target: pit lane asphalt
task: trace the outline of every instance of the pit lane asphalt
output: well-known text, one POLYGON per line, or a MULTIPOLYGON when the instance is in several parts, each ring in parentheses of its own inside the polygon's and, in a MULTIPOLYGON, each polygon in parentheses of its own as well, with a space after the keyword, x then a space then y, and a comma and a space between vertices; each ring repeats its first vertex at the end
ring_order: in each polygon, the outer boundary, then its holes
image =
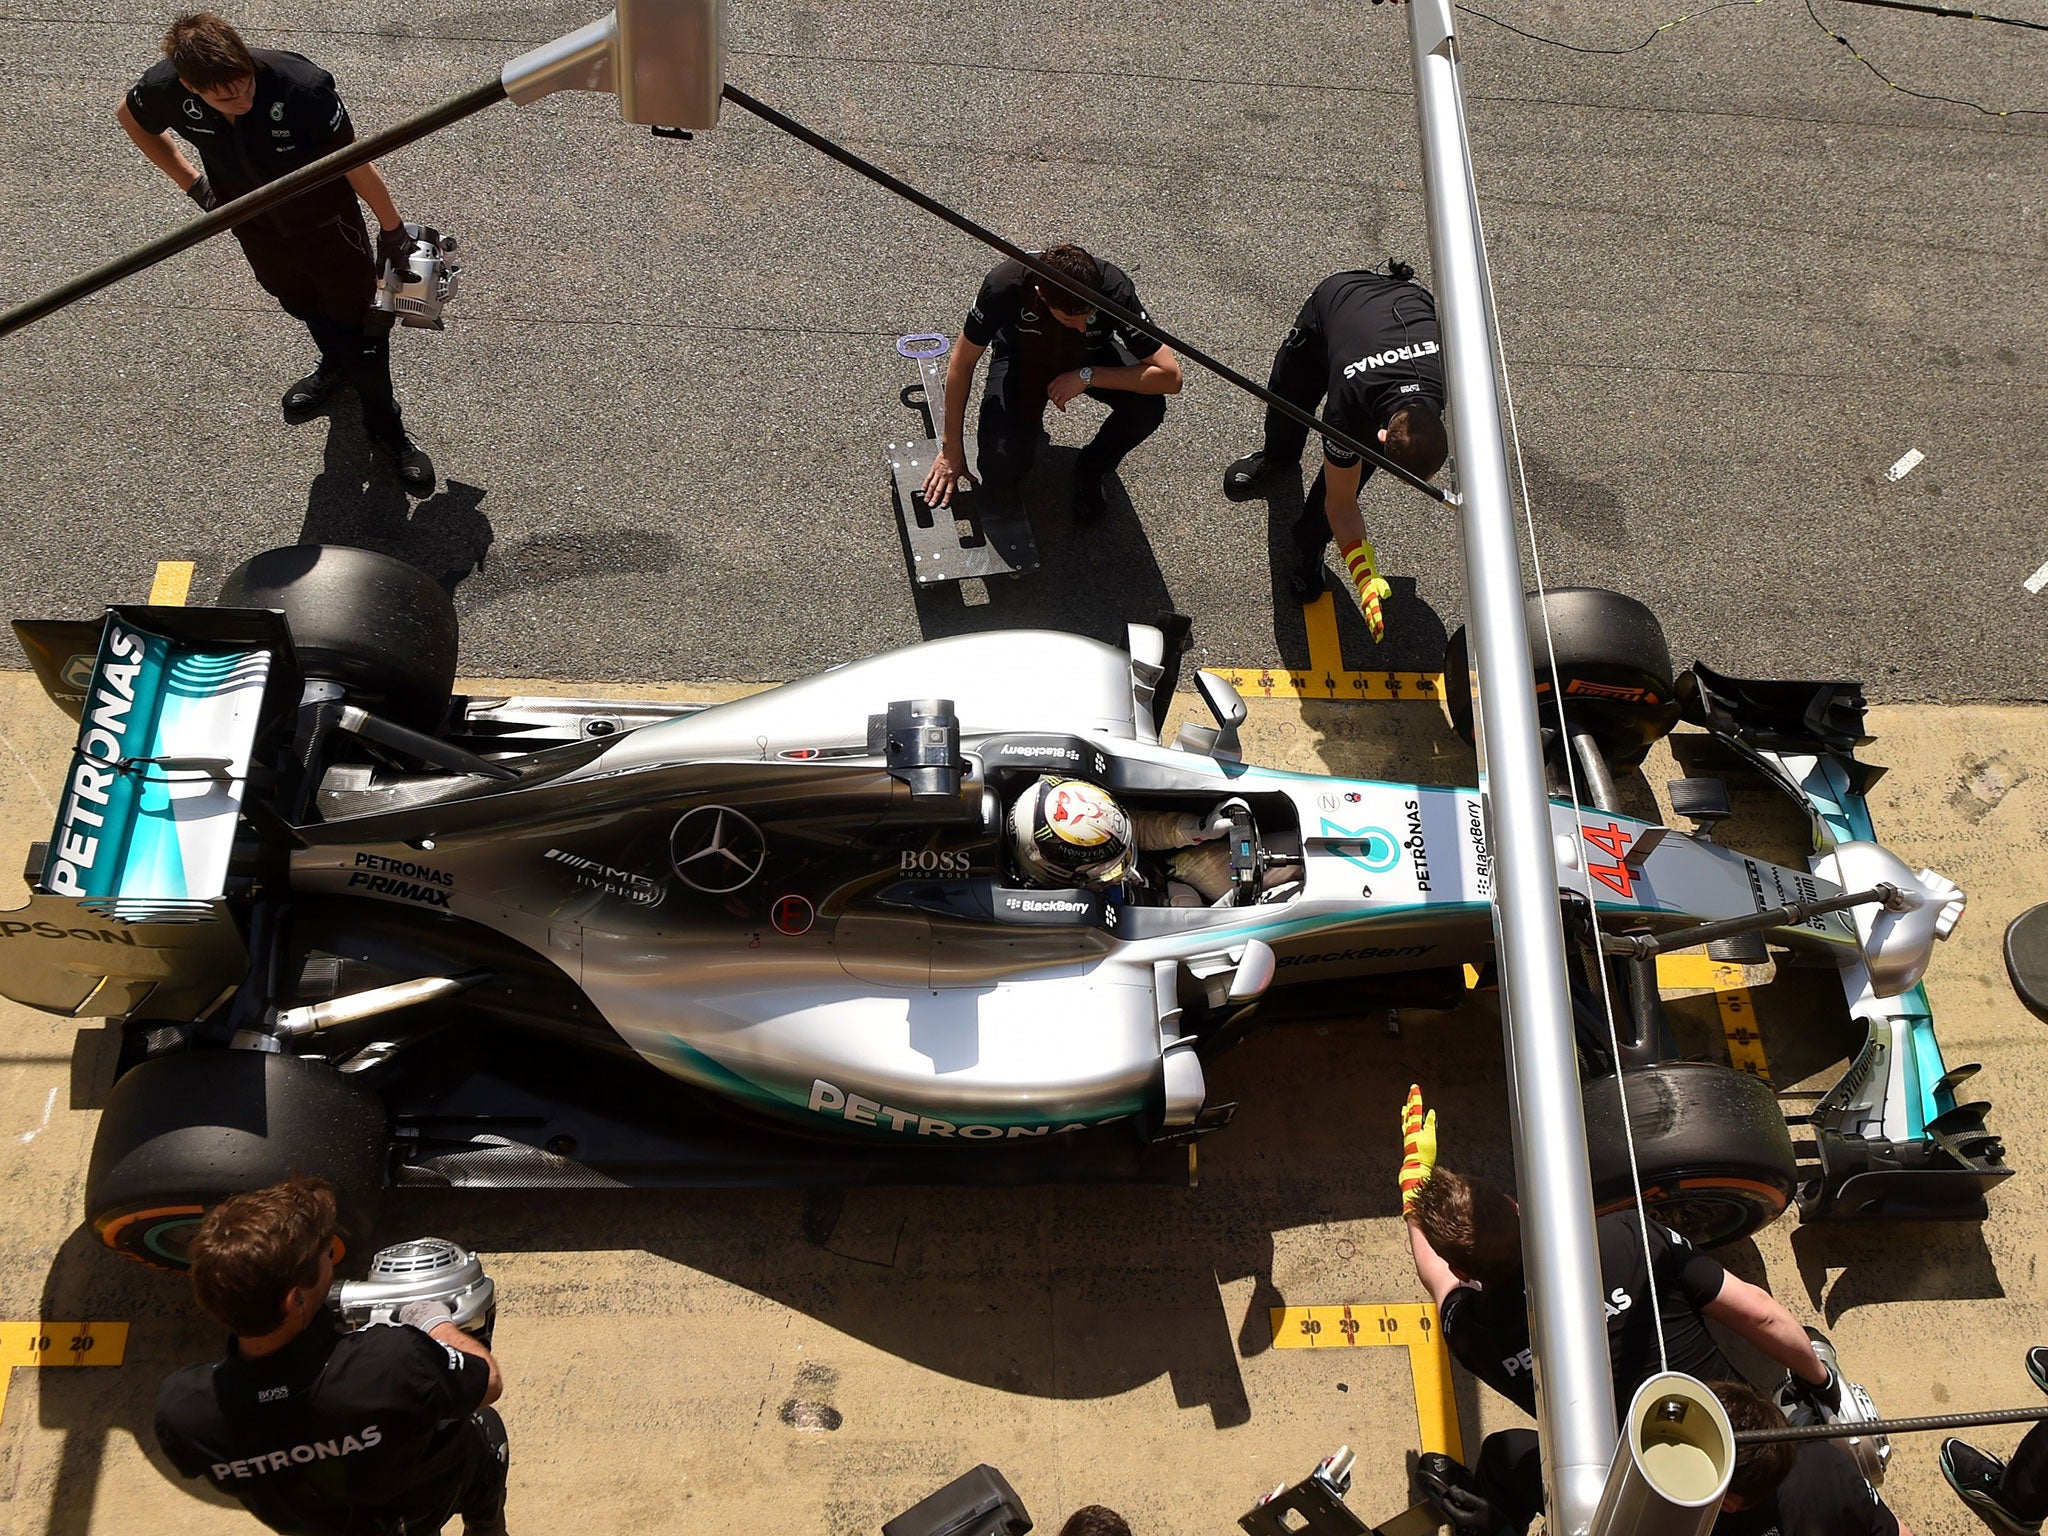
MULTIPOLYGON (((145 590, 155 559, 197 559, 196 602, 246 553, 307 537, 386 548, 458 584, 468 671, 568 677, 776 679, 961 626, 1041 624, 1109 635, 1171 603, 1195 616, 1199 658, 1232 665, 1305 660, 1299 612, 1273 599, 1264 505, 1224 502, 1219 469, 1254 440, 1254 405, 1199 371, 1123 476, 1129 503, 1105 531, 1077 534, 1063 506, 1068 455, 1052 455, 1039 485, 1042 570, 975 605, 910 590, 880 463, 881 444, 909 427, 896 334, 955 327, 991 254, 731 107, 718 132, 678 145, 620 125, 611 98, 562 96, 525 110, 501 105, 385 162, 404 208, 461 234, 469 262, 445 334, 401 333, 395 366, 411 424, 445 476, 439 496, 413 507, 363 445, 353 404, 289 429, 274 404, 308 350, 220 240, 0 344, 0 607, 11 616, 82 615, 145 590)), ((1473 140, 1548 578, 1631 590, 1660 612, 1678 653, 1743 673, 1864 677, 1876 699, 2041 697, 2041 603, 2020 585, 2048 554, 2033 506, 2048 460, 2037 431, 2048 330, 2038 302, 2048 118, 1987 116, 1891 91, 1816 27, 1799 0, 1702 15, 1625 58, 1578 56, 1464 17, 1473 140), (1911 446, 1929 461, 1896 486, 1882 472, 1911 446)), ((1159 317, 1259 377, 1305 291, 1327 270, 1425 251, 1403 15, 1350 3, 1167 5, 741 3, 732 9, 730 78, 1028 244, 1070 236, 1121 260, 1159 317)), ((171 227, 191 212, 110 122, 117 94, 155 55, 156 7, 15 7, 0 42, 0 197, 9 211, 0 292, 11 303, 171 227)), ((442 99, 597 12, 587 5, 385 7, 286 0, 237 9, 254 43, 300 49, 334 70, 364 132, 442 99)), ((1998 105, 2048 109, 2042 35, 1817 1, 1821 16, 1903 84, 1998 105)), ((1385 483, 1368 493, 1369 522, 1397 589, 1385 648, 1345 612, 1350 666, 1429 667, 1461 605, 1447 516, 1385 483)), ((1495 14, 1552 36, 1608 47, 1640 39, 1676 6, 1501 3, 1495 14)), ((1092 426, 1085 403, 1051 429, 1068 446, 1092 426)))

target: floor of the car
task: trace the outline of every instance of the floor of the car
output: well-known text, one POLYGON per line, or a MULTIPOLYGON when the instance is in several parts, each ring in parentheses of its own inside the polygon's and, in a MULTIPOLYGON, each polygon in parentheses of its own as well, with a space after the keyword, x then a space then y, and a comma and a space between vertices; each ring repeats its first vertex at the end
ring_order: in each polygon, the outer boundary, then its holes
POLYGON ((835 1187, 1103 1182, 1181 1183, 1188 1177, 1184 1149, 1141 1143, 1133 1128, 1118 1125, 1022 1141, 952 1146, 916 1139, 808 1136, 673 1079, 636 1057, 599 1055, 567 1044, 478 1029, 452 1034, 394 1074, 386 1089, 394 1130, 393 1182, 399 1185, 527 1188, 744 1186, 835 1187))

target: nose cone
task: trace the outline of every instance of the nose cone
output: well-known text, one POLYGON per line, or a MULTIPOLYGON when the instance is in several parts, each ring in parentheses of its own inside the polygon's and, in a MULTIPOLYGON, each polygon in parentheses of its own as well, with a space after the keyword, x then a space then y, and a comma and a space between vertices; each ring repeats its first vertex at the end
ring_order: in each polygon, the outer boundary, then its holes
POLYGON ((1836 877, 1846 890, 1864 890, 1885 882, 1921 899, 1911 910, 1894 912, 1873 905, 1855 908, 1852 915, 1860 939, 1873 993, 1881 997, 1895 996, 1919 983, 1930 963, 1934 944, 1949 935, 1967 900, 1964 891, 1931 869, 1914 873, 1899 857, 1875 842, 1842 843, 1835 849, 1836 877))

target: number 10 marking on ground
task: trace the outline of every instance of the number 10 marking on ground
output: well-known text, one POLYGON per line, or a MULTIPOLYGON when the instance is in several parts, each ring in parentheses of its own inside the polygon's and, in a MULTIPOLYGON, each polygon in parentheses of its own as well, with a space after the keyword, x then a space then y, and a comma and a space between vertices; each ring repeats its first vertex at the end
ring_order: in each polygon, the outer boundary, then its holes
POLYGON ((1435 1307, 1427 1303, 1277 1307, 1269 1308, 1274 1348, 1403 1347, 1408 1351, 1422 1452, 1439 1452, 1463 1460, 1463 1448, 1450 1372, 1450 1362, 1435 1307))
POLYGON ((40 1321, 36 1322, 0 1322, 0 1415, 4 1415, 8 1387, 14 1367, 62 1367, 117 1366, 123 1362, 130 1327, 129 1323, 40 1321))

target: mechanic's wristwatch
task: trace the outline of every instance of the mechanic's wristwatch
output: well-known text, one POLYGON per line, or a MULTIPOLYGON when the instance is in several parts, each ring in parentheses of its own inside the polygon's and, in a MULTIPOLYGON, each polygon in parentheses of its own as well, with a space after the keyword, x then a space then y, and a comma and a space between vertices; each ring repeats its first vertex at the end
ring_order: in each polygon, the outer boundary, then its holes
POLYGON ((1078 370, 1078 377, 1084 390, 1091 386, 1094 370, 1092 365, 1085 365, 1078 370))

